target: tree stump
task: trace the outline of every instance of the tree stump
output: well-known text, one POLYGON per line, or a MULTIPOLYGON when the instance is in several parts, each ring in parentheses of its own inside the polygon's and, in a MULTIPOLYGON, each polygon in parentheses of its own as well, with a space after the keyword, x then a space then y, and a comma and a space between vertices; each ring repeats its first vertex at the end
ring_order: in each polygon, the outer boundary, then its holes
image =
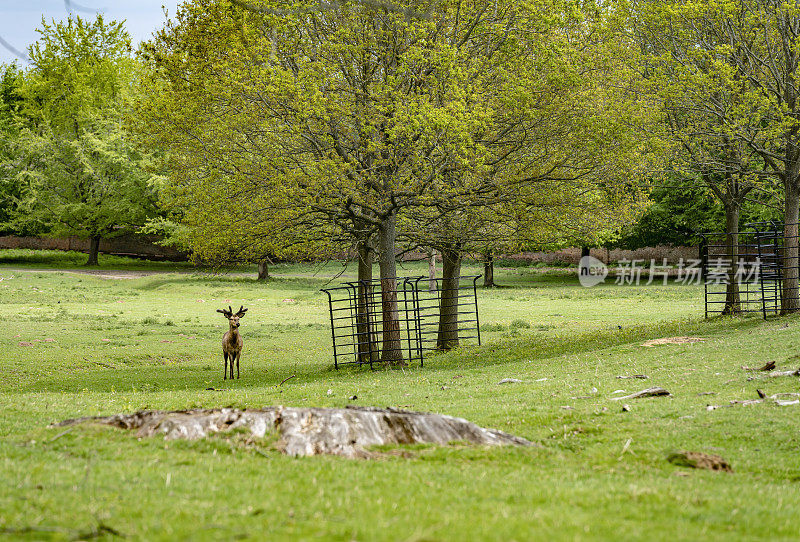
POLYGON ((280 437, 276 449, 290 456, 305 456, 328 454, 354 458, 368 458, 375 455, 368 450, 370 446, 424 443, 445 444, 457 441, 489 446, 503 445, 532 446, 531 441, 496 430, 483 428, 463 419, 444 415, 367 407, 329 408, 296 408, 279 406, 253 410, 241 410, 232 408, 179 411, 146 411, 102 417, 79 418, 60 422, 55 426, 66 426, 89 422, 109 425, 128 430, 136 430, 139 437, 163 435, 166 440, 183 439, 193 440, 239 428, 248 428, 254 437, 263 437, 269 433, 277 433, 280 437))

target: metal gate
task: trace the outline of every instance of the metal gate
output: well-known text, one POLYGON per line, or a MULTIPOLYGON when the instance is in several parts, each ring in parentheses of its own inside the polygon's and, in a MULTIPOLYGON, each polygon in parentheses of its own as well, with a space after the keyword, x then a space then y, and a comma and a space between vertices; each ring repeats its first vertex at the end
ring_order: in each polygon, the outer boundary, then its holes
MULTIPOLYGON (((328 298, 334 365, 336 369, 343 365, 368 365, 372 368, 380 362, 383 352, 382 292, 380 278, 367 281, 344 282, 342 286, 321 289, 328 298)), ((442 280, 419 276, 397 279, 397 301, 401 340, 399 346, 403 359, 408 363, 418 362, 422 367, 424 352, 436 349, 442 291, 442 280)), ((475 340, 481 345, 477 299, 477 282, 481 275, 461 278, 454 297, 459 340, 475 340)))
MULTIPOLYGON (((736 314, 759 313, 765 318, 780 314, 783 291, 783 279, 789 260, 784 248, 787 238, 784 232, 784 224, 774 221, 748 224, 738 235, 735 255, 731 254, 734 245, 731 233, 711 233, 701 234, 700 253, 704 286, 705 316, 722 314, 727 304, 729 312, 736 314), (739 304, 732 307, 728 301, 729 284, 733 279, 738 284, 739 304)), ((800 264, 794 262, 797 266, 800 274, 800 264)))

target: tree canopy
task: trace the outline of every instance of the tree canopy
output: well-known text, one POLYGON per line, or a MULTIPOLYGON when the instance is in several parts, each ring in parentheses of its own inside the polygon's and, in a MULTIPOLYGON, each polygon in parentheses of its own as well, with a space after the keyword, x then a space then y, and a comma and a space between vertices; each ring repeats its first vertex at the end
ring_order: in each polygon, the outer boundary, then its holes
MULTIPOLYGON (((800 58, 800 10, 796 3, 767 0, 716 0, 705 2, 668 1, 664 2, 634 1, 631 20, 645 54, 648 74, 669 112, 671 134, 682 150, 683 161, 724 203, 728 219, 726 229, 734 233, 738 231, 739 213, 744 198, 762 182, 771 178, 783 186, 786 249, 781 310, 787 312, 799 309, 797 228, 800 217, 800 91, 796 83, 800 58)), ((735 258, 735 237, 731 237, 729 253, 735 258)), ((729 302, 736 304, 735 296, 729 296, 729 302)))
MULTIPOLYGON (((359 2, 342 2, 323 10, 305 9, 279 1, 198 0, 184 5, 170 23, 143 47, 142 57, 150 69, 138 111, 139 131, 168 154, 164 165, 174 183, 171 193, 197 234, 195 244, 210 253, 229 251, 228 231, 272 253, 316 251, 348 239, 363 253, 377 250, 383 291, 384 342, 393 340, 397 312, 394 288, 397 232, 434 243, 430 231, 408 230, 433 219, 464 232, 479 207, 492 216, 491 206, 514 203, 524 191, 539 202, 558 199, 539 195, 557 190, 574 204, 576 196, 599 213, 601 199, 621 217, 641 204, 636 183, 649 140, 633 133, 652 121, 650 111, 634 90, 636 74, 624 61, 626 46, 610 39, 603 9, 591 5, 584 13, 572 2, 560 0, 400 2, 396 11, 359 2)), ((382 351, 388 356, 397 349, 387 342, 382 351)))
POLYGON ((31 67, 24 74, 20 91, 22 96, 21 114, 16 118, 20 131, 14 145, 16 180, 22 186, 15 221, 22 223, 35 221, 47 223, 54 234, 88 236, 92 241, 88 264, 96 264, 100 239, 116 235, 141 224, 155 214, 155 193, 157 188, 144 168, 148 157, 137 150, 123 126, 125 102, 130 96, 136 65, 130 57, 130 39, 121 22, 106 22, 100 14, 93 22, 71 16, 66 21, 49 23, 43 20, 39 39, 30 49, 31 67))

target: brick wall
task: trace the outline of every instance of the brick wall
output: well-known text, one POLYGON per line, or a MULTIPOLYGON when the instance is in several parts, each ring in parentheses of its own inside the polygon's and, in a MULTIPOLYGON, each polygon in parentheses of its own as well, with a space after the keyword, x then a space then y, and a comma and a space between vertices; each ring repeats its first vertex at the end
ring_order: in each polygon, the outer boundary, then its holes
MULTIPOLYGON (((665 257, 668 264, 676 265, 681 259, 686 260, 699 258, 699 247, 676 247, 663 245, 632 250, 613 249, 609 250, 592 248, 590 255, 606 263, 618 261, 623 259, 632 260, 644 260, 648 263, 654 259, 660 265, 665 257)), ((516 259, 536 263, 540 262, 547 263, 563 262, 577 265, 580 259, 581 248, 569 248, 551 252, 528 252, 512 255, 502 256, 508 259, 516 259)))

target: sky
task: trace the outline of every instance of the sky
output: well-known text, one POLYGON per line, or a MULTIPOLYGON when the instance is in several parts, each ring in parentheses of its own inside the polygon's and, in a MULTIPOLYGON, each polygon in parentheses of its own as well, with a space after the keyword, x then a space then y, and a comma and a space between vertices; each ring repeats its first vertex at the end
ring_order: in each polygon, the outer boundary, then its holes
POLYGON ((74 0, 0 0, 0 63, 6 63, 17 60, 20 65, 26 65, 25 57, 28 47, 39 38, 36 29, 40 26, 43 15, 48 21, 65 19, 70 12, 91 19, 98 11, 103 13, 106 19, 125 20, 125 27, 131 35, 134 47, 140 42, 149 38, 154 31, 162 27, 165 20, 163 5, 172 16, 181 0, 74 0))

